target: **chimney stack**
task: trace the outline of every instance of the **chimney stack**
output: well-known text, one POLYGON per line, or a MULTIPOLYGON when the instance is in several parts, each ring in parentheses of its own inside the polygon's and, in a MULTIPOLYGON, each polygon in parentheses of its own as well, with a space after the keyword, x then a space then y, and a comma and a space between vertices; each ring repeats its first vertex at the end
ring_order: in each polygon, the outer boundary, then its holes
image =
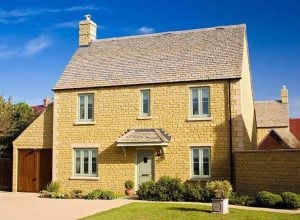
POLYGON ((50 101, 48 97, 47 97, 43 99, 43 107, 46 108, 47 108, 50 103, 50 101))
POLYGON ((287 104, 288 102, 288 91, 286 87, 287 86, 283 86, 281 90, 281 103, 283 104, 287 104))
POLYGON ((91 19, 91 15, 85 15, 86 20, 80 21, 79 26, 79 46, 89 46, 92 41, 96 39, 97 25, 91 19))

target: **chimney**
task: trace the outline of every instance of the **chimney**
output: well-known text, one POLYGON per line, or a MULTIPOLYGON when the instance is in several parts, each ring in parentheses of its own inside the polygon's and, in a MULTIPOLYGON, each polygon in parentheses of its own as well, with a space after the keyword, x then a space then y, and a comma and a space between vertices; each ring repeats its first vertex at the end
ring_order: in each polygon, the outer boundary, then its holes
POLYGON ((46 108, 47 108, 50 103, 50 101, 48 97, 47 97, 43 99, 43 107, 46 108))
POLYGON ((79 26, 79 46, 89 46, 92 41, 96 39, 97 25, 91 19, 91 15, 85 15, 86 20, 80 21, 79 26))
POLYGON ((283 104, 287 104, 288 102, 288 91, 286 87, 287 86, 283 86, 281 90, 281 103, 283 104))

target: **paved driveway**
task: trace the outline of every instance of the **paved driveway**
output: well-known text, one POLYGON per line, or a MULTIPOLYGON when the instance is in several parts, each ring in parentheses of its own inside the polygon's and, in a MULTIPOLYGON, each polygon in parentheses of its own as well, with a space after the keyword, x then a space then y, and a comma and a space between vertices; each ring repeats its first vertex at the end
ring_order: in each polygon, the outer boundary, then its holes
POLYGON ((133 202, 133 201, 123 199, 111 200, 107 201, 103 200, 94 200, 72 199, 68 200, 62 199, 50 199, 38 198, 38 194, 32 193, 16 193, 0 192, 0 220, 17 220, 21 219, 24 220, 31 219, 29 220, 39 219, 48 220, 65 219, 76 219, 95 214, 96 213, 118 207, 133 202))

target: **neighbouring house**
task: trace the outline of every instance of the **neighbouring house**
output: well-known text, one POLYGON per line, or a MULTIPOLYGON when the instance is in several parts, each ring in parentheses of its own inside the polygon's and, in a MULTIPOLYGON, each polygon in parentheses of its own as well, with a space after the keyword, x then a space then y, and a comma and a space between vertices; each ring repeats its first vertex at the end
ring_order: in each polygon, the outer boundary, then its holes
MULTIPOLYGON (((299 141, 290 130, 289 112, 288 97, 288 91, 284 85, 281 91, 281 100, 265 101, 255 101, 255 107, 257 126, 257 137, 258 149, 261 150, 288 149, 296 148, 300 147, 300 143, 299 141)), ((295 126, 293 124, 293 129, 295 126)))
POLYGON ((133 180, 137 189, 138 185, 149 180, 156 180, 163 175, 176 176, 186 181, 206 181, 216 179, 233 180, 233 152, 238 151, 256 149, 256 126, 246 30, 246 25, 227 26, 106 39, 96 39, 97 26, 87 15, 85 20, 80 22, 79 35, 79 46, 54 88, 54 101, 14 142, 13 181, 13 191, 38 192, 51 180, 59 181, 63 190, 81 189, 90 190, 98 188, 112 190, 123 194, 125 180, 133 180))
POLYGON ((33 109, 34 113, 38 115, 42 113, 48 106, 51 102, 48 97, 47 97, 43 99, 43 104, 41 105, 36 105, 30 107, 33 109))
POLYGON ((289 123, 290 127, 290 131, 299 141, 300 139, 300 118, 290 118, 289 123))

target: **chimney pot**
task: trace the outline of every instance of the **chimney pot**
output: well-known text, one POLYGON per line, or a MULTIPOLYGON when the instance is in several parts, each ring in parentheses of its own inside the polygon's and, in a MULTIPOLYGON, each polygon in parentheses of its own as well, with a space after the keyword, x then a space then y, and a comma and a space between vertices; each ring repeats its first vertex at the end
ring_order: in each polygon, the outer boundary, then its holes
POLYGON ((46 108, 47 108, 50 103, 50 101, 48 97, 47 97, 43 99, 43 107, 46 108))
POLYGON ((91 16, 92 15, 88 14, 86 15, 85 16, 86 20, 90 21, 91 20, 91 16))

